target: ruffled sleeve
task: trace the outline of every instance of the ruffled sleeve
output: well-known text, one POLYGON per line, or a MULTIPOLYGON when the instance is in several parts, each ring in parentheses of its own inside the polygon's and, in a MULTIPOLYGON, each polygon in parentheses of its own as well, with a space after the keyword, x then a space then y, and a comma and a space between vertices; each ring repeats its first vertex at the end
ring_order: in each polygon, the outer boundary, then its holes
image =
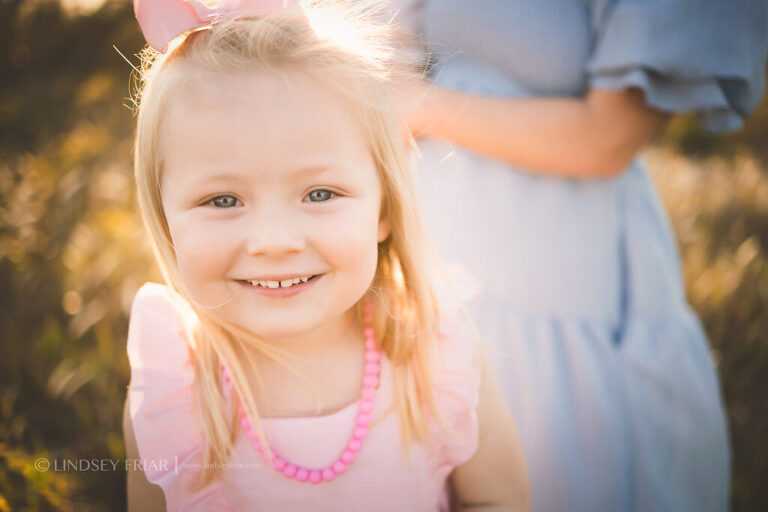
POLYGON ((587 67, 590 86, 610 90, 637 87, 644 90, 649 106, 668 112, 694 112, 703 128, 713 132, 741 128, 743 118, 758 105, 765 87, 766 53, 768 49, 768 4, 763 0, 677 0, 671 1, 649 0, 594 0, 595 46, 587 67))
POLYGON ((131 310, 127 347, 131 371, 131 378, 129 390, 130 412, 139 453, 147 479, 163 488, 168 511, 231 511, 225 499, 220 482, 215 481, 195 493, 188 488, 198 475, 197 468, 202 467, 203 428, 201 418, 192 410, 194 373, 186 329, 194 319, 194 314, 181 297, 166 286, 147 282, 137 292, 131 310))
POLYGON ((464 463, 474 455, 478 445, 478 429, 477 406, 479 397, 480 373, 474 358, 476 342, 476 336, 470 324, 462 319, 464 315, 456 308, 447 308, 444 304, 438 331, 438 355, 435 369, 434 394, 437 408, 451 431, 438 428, 435 440, 438 458, 436 471, 448 474, 455 467, 464 463))

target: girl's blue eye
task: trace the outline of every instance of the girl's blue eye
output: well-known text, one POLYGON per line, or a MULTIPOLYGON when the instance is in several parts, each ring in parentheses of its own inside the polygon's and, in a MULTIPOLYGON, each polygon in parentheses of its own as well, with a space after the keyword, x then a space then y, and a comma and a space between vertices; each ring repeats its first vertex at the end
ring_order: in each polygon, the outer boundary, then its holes
POLYGON ((211 203, 215 206, 219 208, 230 208, 236 206, 238 200, 234 196, 228 195, 223 195, 213 198, 208 202, 211 203))
POLYGON ((337 194, 328 190, 319 189, 313 191, 309 193, 307 197, 310 202, 322 202, 327 201, 337 194))

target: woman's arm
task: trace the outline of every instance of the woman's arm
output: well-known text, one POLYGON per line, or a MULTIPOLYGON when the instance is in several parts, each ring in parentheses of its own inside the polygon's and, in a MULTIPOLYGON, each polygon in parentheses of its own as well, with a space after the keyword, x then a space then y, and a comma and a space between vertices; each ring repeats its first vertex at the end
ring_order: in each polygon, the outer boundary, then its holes
POLYGON ((451 475, 451 484, 454 496, 462 505, 462 510, 491 512, 526 511, 530 510, 530 491, 527 472, 522 448, 518 440, 515 424, 504 400, 495 374, 481 344, 478 343, 476 353, 481 371, 481 380, 477 412, 478 416, 479 440, 477 451, 469 461, 455 468, 451 475))
POLYGON ((670 115, 646 106, 643 92, 638 89, 615 91, 591 89, 584 99, 550 97, 518 99, 477 96, 436 87, 423 82, 396 85, 394 91, 395 97, 412 132, 418 137, 432 137, 447 140, 481 154, 533 172, 577 178, 597 178, 614 176, 625 168, 637 152, 652 141, 662 130, 670 115))
POLYGON ((123 419, 123 428, 127 462, 127 510, 141 512, 164 512, 166 508, 164 495, 160 487, 149 482, 140 466, 140 461, 136 441, 130 416, 129 399, 126 397, 123 419))

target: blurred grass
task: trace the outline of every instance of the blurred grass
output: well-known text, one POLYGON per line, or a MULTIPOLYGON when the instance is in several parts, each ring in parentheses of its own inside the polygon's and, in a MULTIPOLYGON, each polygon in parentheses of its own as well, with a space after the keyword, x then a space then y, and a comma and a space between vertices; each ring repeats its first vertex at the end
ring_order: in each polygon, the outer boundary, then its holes
POLYGON ((127 1, 108 2, 87 17, 63 11, 55 1, 0 0, 0 143, 0 290, 0 335, 2 339, 0 365, 0 510, 34 510, 95 511, 121 509, 125 500, 125 471, 36 471, 34 460, 124 459, 121 424, 122 408, 129 376, 125 347, 128 307, 138 286, 147 279, 158 280, 136 214, 131 164, 133 118, 127 104, 130 67, 113 48, 113 44, 130 57, 144 45, 127 1))
MULTIPOLYGON (((131 164, 133 116, 127 107, 130 66, 113 50, 112 45, 131 58, 143 44, 128 1, 109 1, 85 14, 64 10, 53 0, 0 0, 0 169, 0 351, 0 511, 96 511, 122 509, 125 499, 125 471, 37 471, 33 465, 39 456, 54 460, 119 459, 125 456, 121 427, 122 407, 129 375, 125 347, 128 308, 136 290, 145 280, 159 280, 136 213, 131 164)), ((674 120, 659 145, 648 153, 648 163, 672 218, 680 244, 690 300, 705 322, 722 381, 727 404, 734 452, 732 506, 735 511, 768 510, 768 409, 762 394, 768 387, 768 147, 768 104, 764 103, 743 132, 716 137, 701 133, 689 117, 674 120)))

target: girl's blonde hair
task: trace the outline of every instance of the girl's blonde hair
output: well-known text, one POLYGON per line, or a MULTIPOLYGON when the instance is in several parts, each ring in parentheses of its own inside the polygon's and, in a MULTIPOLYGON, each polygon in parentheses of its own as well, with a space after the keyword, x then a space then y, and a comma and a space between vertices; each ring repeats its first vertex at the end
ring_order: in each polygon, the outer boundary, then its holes
POLYGON ((398 414, 403 449, 407 455, 413 440, 428 444, 430 418, 439 418, 433 397, 431 364, 436 336, 437 307, 430 276, 435 264, 424 235, 399 124, 387 87, 393 69, 392 50, 386 45, 388 26, 371 22, 363 9, 328 1, 305 6, 306 18, 281 15, 220 21, 211 27, 189 34, 162 56, 150 49, 144 50, 138 102, 139 108, 135 152, 135 170, 141 214, 167 285, 189 300, 200 321, 190 334, 196 375, 197 406, 208 414, 202 414, 205 433, 204 468, 197 485, 205 485, 214 475, 211 469, 227 462, 238 427, 236 415, 227 417, 221 386, 220 361, 226 361, 236 398, 246 409, 265 447, 255 399, 245 375, 255 374, 259 393, 263 390, 253 351, 282 362, 281 354, 248 331, 236 325, 222 323, 187 295, 179 280, 176 255, 161 201, 162 146, 161 119, 176 91, 204 73, 301 72, 344 96, 361 121, 383 189, 381 214, 390 224, 391 234, 379 247, 377 270, 368 295, 374 306, 374 327, 380 348, 392 364, 394 407, 398 414))

